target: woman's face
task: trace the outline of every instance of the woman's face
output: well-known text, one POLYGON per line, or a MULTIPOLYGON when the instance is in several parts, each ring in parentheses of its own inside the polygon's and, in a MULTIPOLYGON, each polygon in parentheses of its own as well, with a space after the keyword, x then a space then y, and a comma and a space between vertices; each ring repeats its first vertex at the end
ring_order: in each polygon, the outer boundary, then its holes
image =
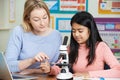
POLYGON ((82 25, 76 24, 78 23, 73 23, 72 28, 72 34, 74 38, 77 42, 79 44, 86 44, 87 39, 88 40, 90 33, 89 29, 86 27, 82 25))
POLYGON ((46 13, 45 9, 41 8, 37 8, 33 10, 30 14, 30 22, 34 30, 32 31, 36 33, 45 32, 49 27, 49 18, 47 12, 46 13))

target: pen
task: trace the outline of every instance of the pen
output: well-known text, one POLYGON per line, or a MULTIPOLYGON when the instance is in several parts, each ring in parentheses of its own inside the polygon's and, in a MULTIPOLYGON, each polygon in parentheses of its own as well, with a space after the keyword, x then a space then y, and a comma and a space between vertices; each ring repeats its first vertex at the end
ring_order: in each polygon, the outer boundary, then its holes
POLYGON ((105 80, 105 78, 101 77, 100 76, 100 80, 105 80))

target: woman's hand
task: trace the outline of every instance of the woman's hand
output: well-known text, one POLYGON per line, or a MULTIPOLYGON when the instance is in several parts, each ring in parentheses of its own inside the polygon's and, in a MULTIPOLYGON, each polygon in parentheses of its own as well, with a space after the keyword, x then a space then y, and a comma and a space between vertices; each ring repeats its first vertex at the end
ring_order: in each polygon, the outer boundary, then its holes
POLYGON ((37 62, 39 62, 43 61, 47 59, 49 59, 49 57, 43 52, 41 52, 37 54, 34 58, 37 62))

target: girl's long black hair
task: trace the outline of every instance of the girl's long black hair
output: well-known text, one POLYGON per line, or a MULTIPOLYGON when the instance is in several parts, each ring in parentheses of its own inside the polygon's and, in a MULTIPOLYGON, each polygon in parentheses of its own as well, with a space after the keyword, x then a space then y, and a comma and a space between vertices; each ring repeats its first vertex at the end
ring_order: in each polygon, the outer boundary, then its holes
MULTIPOLYGON (((96 43, 102 41, 102 38, 101 38, 97 28, 96 24, 94 20, 94 17, 89 13, 85 11, 80 11, 82 12, 78 12, 71 18, 71 22, 70 23, 72 27, 73 23, 75 23, 85 26, 90 30, 90 34, 89 38, 86 43, 87 44, 87 48, 91 49, 89 51, 89 53, 87 57, 88 62, 87 66, 93 63, 93 62, 95 58, 95 49, 96 43)), ((78 49, 80 45, 76 42, 74 38, 73 39, 72 30, 71 32, 70 47, 69 57, 69 61, 72 66, 77 60, 78 58, 78 49)))

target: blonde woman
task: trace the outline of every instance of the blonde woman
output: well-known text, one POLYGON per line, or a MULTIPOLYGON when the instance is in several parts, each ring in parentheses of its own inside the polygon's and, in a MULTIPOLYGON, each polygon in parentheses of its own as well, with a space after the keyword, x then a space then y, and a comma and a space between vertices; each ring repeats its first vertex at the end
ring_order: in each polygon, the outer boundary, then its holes
MULTIPOLYGON (((62 37, 60 33, 60 32, 57 31, 50 28, 50 15, 49 10, 46 4, 41 0, 26 0, 24 7, 23 20, 23 21, 22 25, 20 25, 14 28, 10 37, 10 39, 7 48, 6 53, 6 57, 9 67, 12 73, 13 72, 21 72, 21 74, 41 73, 43 72, 41 68, 40 70, 40 66, 41 62, 47 59, 50 62, 56 62, 57 58, 58 60, 59 52, 59 46, 61 45, 62 39, 61 39, 62 37)), ((48 73, 50 71, 49 68, 51 67, 44 67, 44 73, 48 73)))

